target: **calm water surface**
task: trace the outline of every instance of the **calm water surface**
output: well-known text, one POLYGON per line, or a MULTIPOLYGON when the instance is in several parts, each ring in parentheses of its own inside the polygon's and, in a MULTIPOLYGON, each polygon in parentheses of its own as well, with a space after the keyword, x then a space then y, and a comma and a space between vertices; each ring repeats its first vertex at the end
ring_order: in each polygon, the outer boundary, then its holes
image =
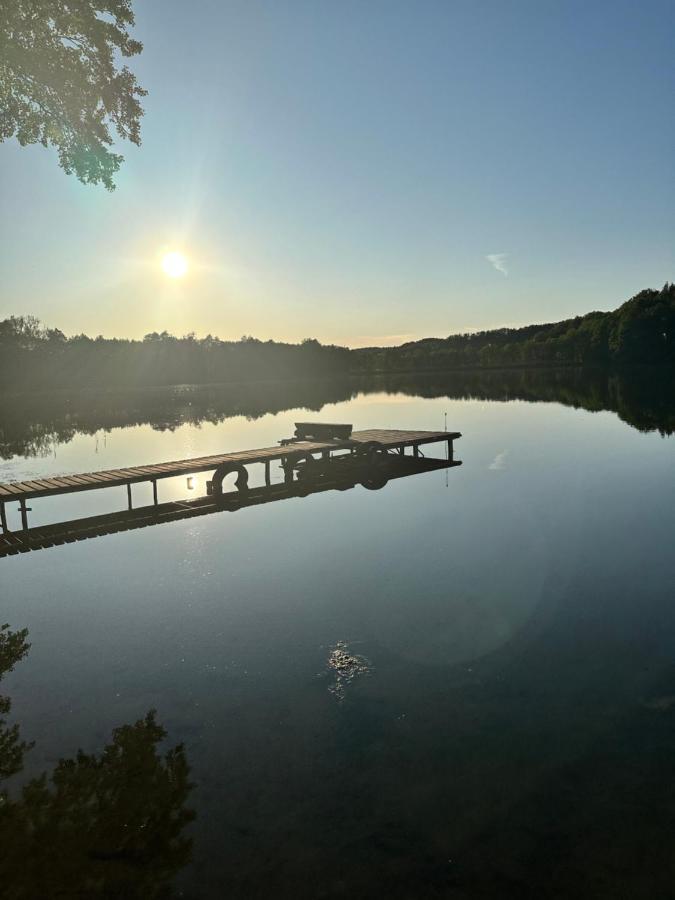
MULTIPOLYGON (((455 451, 463 466, 392 481, 378 492, 359 487, 113 535, 0 560, 0 622, 23 634, 2 645, 0 776, 4 776, 2 879, 9 897, 363 898, 671 897, 675 874, 675 438, 671 437, 675 396, 661 381, 630 404, 631 385, 578 393, 581 384, 511 382, 503 386, 440 384, 433 378, 357 384, 344 391, 325 386, 327 401, 299 396, 235 413, 230 398, 187 389, 135 396, 125 419, 118 400, 73 400, 55 414, 6 411, 0 481, 125 466, 273 444, 291 433, 295 419, 352 422, 355 428, 443 429, 462 431, 455 451)), ((33 502, 32 525, 126 507, 123 488, 33 502)), ((160 500, 190 496, 183 478, 160 483, 160 500)), ((136 487, 136 503, 150 502, 150 487, 136 487)))

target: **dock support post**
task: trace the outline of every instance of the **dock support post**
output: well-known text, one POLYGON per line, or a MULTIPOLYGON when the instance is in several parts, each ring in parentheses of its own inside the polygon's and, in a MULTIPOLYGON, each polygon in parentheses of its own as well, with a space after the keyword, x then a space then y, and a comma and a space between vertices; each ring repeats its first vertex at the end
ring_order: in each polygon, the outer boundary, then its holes
POLYGON ((3 533, 5 533, 9 530, 8 527, 6 513, 5 504, 3 501, 0 505, 0 523, 2 527, 3 533))
POLYGON ((413 456, 416 458, 420 457, 419 456, 419 447, 417 444, 413 445, 413 456))
POLYGON ((284 471, 284 482, 287 484, 291 484, 294 479, 293 474, 294 476, 293 467, 290 458, 287 456, 282 458, 281 465, 284 471))
POLYGON ((447 458, 450 462, 454 461, 454 442, 453 444, 454 439, 449 439, 447 443, 447 458))
POLYGON ((153 495, 153 502, 155 506, 158 504, 157 479, 152 479, 153 495))
POLYGON ((19 500, 21 516, 22 528, 25 530, 29 529, 28 528, 27 513, 26 502, 24 498, 19 500))
POLYGON ((127 491, 128 507, 129 510, 132 510, 132 500, 131 485, 129 482, 126 486, 127 491))
POLYGON ((264 464, 265 474, 265 486, 271 486, 270 461, 269 460, 265 460, 264 464))

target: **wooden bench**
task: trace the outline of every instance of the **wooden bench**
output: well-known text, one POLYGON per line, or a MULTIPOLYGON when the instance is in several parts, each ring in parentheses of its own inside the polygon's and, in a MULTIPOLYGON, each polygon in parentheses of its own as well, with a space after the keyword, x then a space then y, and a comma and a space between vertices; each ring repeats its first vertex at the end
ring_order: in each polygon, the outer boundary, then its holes
POLYGON ((353 428, 352 424, 343 424, 295 422, 295 440, 313 440, 317 441, 328 440, 347 440, 351 437, 353 428))

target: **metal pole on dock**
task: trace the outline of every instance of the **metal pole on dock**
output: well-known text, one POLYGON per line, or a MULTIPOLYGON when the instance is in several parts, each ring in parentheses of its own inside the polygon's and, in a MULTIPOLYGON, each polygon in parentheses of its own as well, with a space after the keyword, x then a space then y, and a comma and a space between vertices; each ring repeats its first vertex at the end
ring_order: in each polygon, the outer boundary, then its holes
POLYGON ((19 502, 20 506, 22 527, 24 530, 28 530, 27 511, 26 502, 24 498, 21 498, 19 502))

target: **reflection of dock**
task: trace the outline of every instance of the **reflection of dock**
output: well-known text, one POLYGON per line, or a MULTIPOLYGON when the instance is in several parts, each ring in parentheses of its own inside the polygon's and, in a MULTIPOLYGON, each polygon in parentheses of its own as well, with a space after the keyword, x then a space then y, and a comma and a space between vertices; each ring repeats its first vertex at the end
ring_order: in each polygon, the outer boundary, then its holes
POLYGON ((228 453, 151 465, 6 483, 0 483, 0 522, 4 534, 8 533, 5 505, 9 502, 18 502, 21 514, 22 530, 28 529, 26 501, 38 498, 113 487, 126 486, 129 510, 132 506, 131 486, 146 481, 152 483, 154 504, 158 505, 158 480, 213 470, 210 491, 215 495, 221 494, 223 480, 229 473, 236 473, 238 490, 248 489, 248 465, 259 463, 264 466, 266 486, 271 484, 270 463, 279 461, 286 474, 286 482, 292 482, 294 472, 348 456, 358 460, 373 462, 384 456, 394 455, 403 456, 410 447, 414 458, 419 458, 422 445, 438 442, 447 442, 449 461, 453 459, 453 441, 462 435, 455 432, 381 430, 375 429, 351 433, 351 426, 313 426, 317 433, 330 433, 331 429, 348 429, 349 437, 335 437, 327 439, 313 439, 304 426, 296 433, 302 437, 281 442, 280 446, 228 453))
POLYGON ((137 529, 225 511, 233 512, 243 508, 334 490, 347 490, 359 484, 369 489, 381 489, 391 480, 425 472, 462 465, 460 461, 431 459, 400 454, 392 454, 380 461, 334 460, 322 468, 322 472, 311 476, 301 470, 298 479, 261 487, 233 491, 214 496, 207 496, 188 501, 175 501, 11 532, 7 531, 0 536, 0 556, 13 555, 129 530, 137 529))

